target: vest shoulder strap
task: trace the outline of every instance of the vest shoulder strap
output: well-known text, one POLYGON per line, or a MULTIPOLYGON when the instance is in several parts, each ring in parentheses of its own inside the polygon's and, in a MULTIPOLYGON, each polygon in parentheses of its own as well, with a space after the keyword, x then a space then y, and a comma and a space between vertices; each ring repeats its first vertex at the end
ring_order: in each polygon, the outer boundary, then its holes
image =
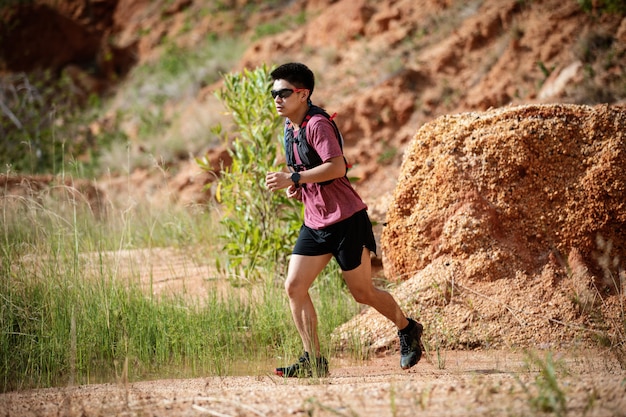
MULTIPOLYGON (((294 130, 291 122, 287 120, 285 126, 285 145, 287 165, 296 172, 313 168, 322 164, 320 156, 307 140, 307 125, 311 118, 317 114, 321 114, 331 122, 341 149, 343 149, 343 138, 334 120, 336 113, 331 116, 323 109, 318 106, 311 105, 301 125, 297 135, 294 135, 294 130), (301 162, 299 165, 296 161, 294 147, 298 153, 298 156, 301 162)), ((328 184, 334 180, 330 180, 319 184, 328 184)), ((346 164, 346 172, 347 174, 348 165, 344 157, 346 164)))

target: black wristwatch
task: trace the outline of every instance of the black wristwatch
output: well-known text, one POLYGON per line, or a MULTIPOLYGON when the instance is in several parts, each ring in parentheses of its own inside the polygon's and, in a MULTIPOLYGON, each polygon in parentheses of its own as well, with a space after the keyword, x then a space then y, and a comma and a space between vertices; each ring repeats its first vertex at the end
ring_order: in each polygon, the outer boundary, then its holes
POLYGON ((299 182, 301 177, 299 173, 297 172, 295 172, 291 174, 291 179, 293 182, 295 187, 297 188, 300 186, 299 182))

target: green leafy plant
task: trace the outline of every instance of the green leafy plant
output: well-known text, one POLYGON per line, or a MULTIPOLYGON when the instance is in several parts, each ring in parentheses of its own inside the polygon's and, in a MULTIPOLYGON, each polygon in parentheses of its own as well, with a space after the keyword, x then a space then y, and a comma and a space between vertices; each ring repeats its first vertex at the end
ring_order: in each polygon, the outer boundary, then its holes
MULTIPOLYGON (((217 266, 232 279, 239 282, 255 281, 262 275, 283 268, 301 223, 301 210, 297 201, 288 198, 284 192, 271 193, 265 186, 265 176, 268 171, 276 171, 284 168, 284 164, 278 163, 278 157, 282 152, 282 145, 278 136, 281 120, 268 96, 270 85, 269 69, 264 65, 256 69, 224 75, 224 88, 215 93, 218 98, 230 112, 237 127, 231 138, 219 125, 215 130, 229 145, 232 162, 230 167, 224 168, 218 188, 217 198, 222 203, 223 215, 221 222, 224 227, 222 237, 227 258, 227 264, 217 266)), ((201 168, 213 169, 217 167, 208 167, 199 160, 201 168)))

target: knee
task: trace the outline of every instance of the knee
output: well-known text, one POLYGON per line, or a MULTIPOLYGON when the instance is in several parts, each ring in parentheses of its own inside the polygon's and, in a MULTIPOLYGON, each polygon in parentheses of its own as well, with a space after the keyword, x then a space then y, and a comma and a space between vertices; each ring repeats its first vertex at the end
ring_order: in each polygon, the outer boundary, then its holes
POLYGON ((373 295, 372 291, 368 291, 367 289, 360 289, 362 288, 358 289, 351 290, 351 293, 355 301, 361 304, 371 305, 372 301, 373 295))
POLYGON ((296 278, 292 277, 288 277, 284 285, 285 291, 287 295, 290 299, 297 298, 308 292, 308 288, 306 288, 302 285, 299 282, 296 278))

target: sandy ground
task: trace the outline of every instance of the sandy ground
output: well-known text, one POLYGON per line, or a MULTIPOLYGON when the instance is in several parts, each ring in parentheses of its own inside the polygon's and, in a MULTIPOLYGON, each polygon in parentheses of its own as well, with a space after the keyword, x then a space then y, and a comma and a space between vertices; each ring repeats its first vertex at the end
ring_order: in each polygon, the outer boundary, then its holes
POLYGON ((538 382, 545 376, 540 365, 529 363, 528 357, 523 353, 507 351, 450 351, 441 353, 438 360, 436 354, 428 355, 413 369, 404 372, 399 368, 397 353, 359 363, 350 363, 337 359, 331 360, 331 374, 324 379, 284 379, 261 371, 257 375, 164 380, 87 385, 7 393, 0 396, 0 415, 7 416, 276 416, 515 416, 541 415, 532 403, 557 397, 559 392, 564 395, 566 407, 565 412, 545 415, 626 416, 626 374, 608 352, 584 350, 555 354, 555 362, 564 366, 557 374, 558 389, 542 388, 538 382))

